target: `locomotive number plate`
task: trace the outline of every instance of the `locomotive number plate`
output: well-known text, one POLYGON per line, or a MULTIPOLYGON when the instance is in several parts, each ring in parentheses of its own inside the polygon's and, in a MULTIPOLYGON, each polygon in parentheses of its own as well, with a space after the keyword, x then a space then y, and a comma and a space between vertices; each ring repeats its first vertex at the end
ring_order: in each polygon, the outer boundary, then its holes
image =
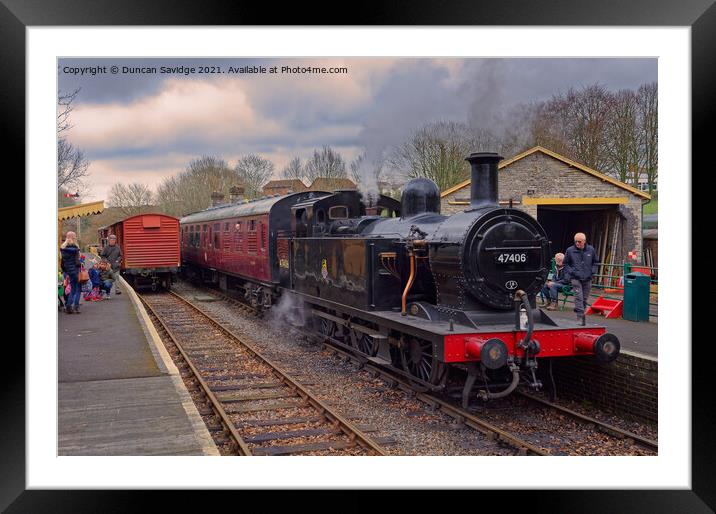
POLYGON ((500 252, 495 254, 495 260, 496 264, 502 264, 506 265, 511 264, 525 264, 529 263, 529 254, 526 252, 500 252))

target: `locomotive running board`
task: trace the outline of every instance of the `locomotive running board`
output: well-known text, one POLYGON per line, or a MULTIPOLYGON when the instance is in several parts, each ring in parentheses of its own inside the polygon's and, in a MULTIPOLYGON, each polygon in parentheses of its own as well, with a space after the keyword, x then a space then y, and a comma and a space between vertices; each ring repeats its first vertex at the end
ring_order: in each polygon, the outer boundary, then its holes
POLYGON ((368 360, 376 364, 391 366, 390 347, 387 335, 378 332, 370 328, 355 323, 351 323, 350 319, 346 319, 332 315, 316 309, 311 309, 312 314, 335 322, 338 324, 365 334, 372 338, 378 345, 377 355, 373 357, 367 357, 368 360))
POLYGON ((351 323, 350 319, 346 319, 332 315, 316 309, 311 309, 311 313, 318 316, 335 322, 341 325, 363 333, 371 337, 376 340, 387 340, 387 336, 378 332, 373 329, 355 323, 351 323))

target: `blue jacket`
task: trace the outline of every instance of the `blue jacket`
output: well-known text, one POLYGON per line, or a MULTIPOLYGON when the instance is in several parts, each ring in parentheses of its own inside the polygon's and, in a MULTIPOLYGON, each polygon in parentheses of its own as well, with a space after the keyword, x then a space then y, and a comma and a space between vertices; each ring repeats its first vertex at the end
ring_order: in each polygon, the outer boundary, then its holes
POLYGON ((89 269, 88 273, 92 284, 92 287, 99 287, 101 284, 101 280, 99 270, 93 267, 89 269))
POLYGON ((561 268, 556 266, 556 270, 552 279, 552 282, 559 285, 569 285, 570 281, 566 276, 566 266, 563 265, 561 268))
POLYGON ((590 245, 586 244, 584 250, 577 249, 574 245, 569 247, 565 252, 565 257, 563 263, 566 271, 565 275, 568 280, 575 279, 582 281, 590 280, 593 274, 597 273, 597 267, 600 262, 595 249, 590 245))
POLYGON ((63 271, 69 275, 78 275, 81 269, 80 262, 80 250, 78 246, 74 245, 69 245, 64 248, 61 248, 61 267, 63 271))

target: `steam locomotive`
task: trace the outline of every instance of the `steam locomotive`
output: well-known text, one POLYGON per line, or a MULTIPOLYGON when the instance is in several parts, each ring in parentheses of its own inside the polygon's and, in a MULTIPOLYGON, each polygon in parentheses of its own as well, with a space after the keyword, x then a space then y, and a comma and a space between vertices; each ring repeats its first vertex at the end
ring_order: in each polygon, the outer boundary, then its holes
POLYGON ((300 317, 298 322, 363 354, 371 361, 391 366, 427 387, 444 384, 450 369, 460 368, 467 371, 461 399, 466 407, 474 389, 483 401, 509 395, 521 382, 536 390, 543 387, 535 372, 541 359, 590 355, 606 363, 616 359, 621 348, 617 337, 599 326, 557 321, 535 306, 535 298, 547 277, 551 258, 550 243, 544 230, 534 218, 517 209, 500 207, 497 200, 498 182, 497 163, 503 158, 494 153, 473 153, 466 159, 471 165, 471 202, 465 211, 448 216, 440 214, 440 191, 433 181, 423 178, 411 180, 403 189, 400 202, 381 194, 367 200, 358 191, 302 192, 214 207, 181 218, 182 270, 227 290, 238 291, 257 308, 266 309, 278 302, 300 317))

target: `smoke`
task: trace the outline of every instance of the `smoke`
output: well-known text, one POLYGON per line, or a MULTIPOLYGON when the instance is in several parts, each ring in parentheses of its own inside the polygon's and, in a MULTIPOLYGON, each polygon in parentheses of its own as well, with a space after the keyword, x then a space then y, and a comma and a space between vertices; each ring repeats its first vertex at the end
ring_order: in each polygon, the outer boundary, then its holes
POLYGON ((269 312, 269 320, 273 322, 281 322, 296 326, 303 327, 307 322, 302 302, 289 293, 285 293, 280 296, 279 302, 272 306, 269 312))
POLYGON ((352 177, 357 184, 361 197, 361 201, 365 207, 371 207, 376 205, 380 194, 380 180, 385 160, 385 148, 372 147, 367 149, 364 153, 360 154, 350 165, 352 177))

